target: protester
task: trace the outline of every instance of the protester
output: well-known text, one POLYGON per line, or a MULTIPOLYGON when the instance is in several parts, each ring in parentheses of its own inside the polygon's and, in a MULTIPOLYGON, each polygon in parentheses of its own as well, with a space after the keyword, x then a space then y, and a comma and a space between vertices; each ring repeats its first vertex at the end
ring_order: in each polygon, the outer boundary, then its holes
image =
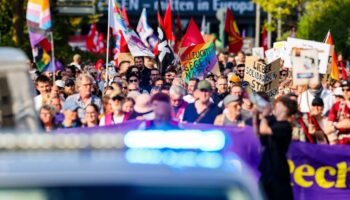
POLYGON ((213 96, 213 100, 215 104, 217 104, 225 98, 228 94, 228 84, 227 77, 225 76, 221 76, 217 79, 216 86, 216 92, 214 92, 213 96))
POLYGON ((195 78, 191 78, 188 83, 187 86, 187 94, 188 95, 184 96, 184 100, 188 103, 194 103, 196 99, 195 94, 196 89, 197 91, 197 87, 199 80, 200 79, 195 78))
POLYGON ((344 97, 344 101, 341 101, 333 105, 333 106, 330 111, 328 116, 328 120, 329 122, 327 123, 325 132, 331 138, 330 141, 331 144, 350 144, 350 81, 346 80, 344 80, 341 85, 343 90, 344 97))
POLYGON ((297 103, 287 97, 281 97, 275 105, 274 114, 275 119, 269 121, 264 117, 261 118, 259 127, 259 131, 261 143, 264 147, 259 167, 261 173, 260 182, 268 199, 274 200, 283 199, 293 199, 293 195, 290 180, 290 172, 286 156, 292 136, 292 127, 290 123, 293 115, 297 113, 297 103))
POLYGON ((92 94, 92 87, 93 81, 94 81, 92 76, 88 74, 81 74, 77 79, 77 85, 79 93, 71 95, 65 100, 64 105, 68 106, 73 105, 77 107, 78 109, 78 115, 80 119, 84 119, 85 115, 85 109, 88 104, 95 104, 99 109, 99 113, 102 113, 103 111, 102 103, 101 99, 97 96, 92 94))
POLYGON ((134 111, 135 102, 134 99, 127 97, 124 102, 122 106, 122 108, 123 112, 130 116, 131 116, 134 111))
POLYGON ((84 126, 87 127, 94 127, 99 125, 99 118, 98 120, 99 113, 99 109, 97 105, 93 104, 90 104, 86 106, 85 111, 85 122, 84 126))
POLYGON ((124 112, 122 108, 125 98, 121 95, 115 95, 117 96, 113 96, 110 100, 110 103, 112 108, 112 112, 107 114, 101 118, 99 125, 101 126, 110 125, 119 124, 128 120, 130 116, 129 114, 124 112))
POLYGON ((183 119, 184 122, 199 123, 204 123, 213 124, 214 121, 217 115, 219 115, 222 111, 213 103, 211 103, 210 98, 212 94, 212 88, 209 82, 205 80, 203 80, 198 83, 198 89, 199 91, 198 96, 198 100, 193 103, 190 104, 186 107, 183 119))
POLYGON ((74 128, 81 127, 82 124, 78 116, 78 111, 79 107, 75 104, 64 104, 63 109, 64 119, 62 123, 57 127, 62 128, 74 128))
POLYGON ((48 105, 43 105, 39 110, 39 117, 41 125, 45 132, 50 132, 56 129, 57 128, 54 122, 54 112, 55 114, 54 108, 48 105))
POLYGON ((217 116, 214 122, 214 125, 224 126, 228 126, 232 125, 244 127, 244 119, 242 118, 241 111, 241 105, 240 98, 239 96, 231 95, 227 95, 223 101, 223 103, 224 105, 227 110, 227 112, 224 112, 224 113, 217 116))
POLYGON ((151 103, 151 97, 149 94, 146 93, 138 95, 135 102, 134 110, 133 114, 130 117, 130 119, 135 119, 144 120, 142 119, 150 120, 154 118, 154 115, 151 103))
POLYGON ((38 111, 41 107, 41 106, 47 104, 49 100, 51 89, 51 81, 47 76, 41 75, 36 79, 36 88, 39 93, 39 95, 37 95, 34 99, 35 107, 38 111))
POLYGON ((171 106, 173 110, 173 114, 174 118, 178 121, 182 121, 183 119, 184 113, 186 108, 188 104, 183 98, 185 95, 185 90, 183 87, 175 85, 172 85, 169 91, 170 101, 171 106))

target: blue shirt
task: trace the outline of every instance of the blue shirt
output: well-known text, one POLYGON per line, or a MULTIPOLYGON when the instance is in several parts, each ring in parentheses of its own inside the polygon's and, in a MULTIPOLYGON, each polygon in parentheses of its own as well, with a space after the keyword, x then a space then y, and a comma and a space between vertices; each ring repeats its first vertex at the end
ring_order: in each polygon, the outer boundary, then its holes
POLYGON ((98 106, 99 110, 99 113, 102 113, 103 111, 103 107, 101 99, 97 96, 96 95, 92 95, 90 98, 89 103, 85 104, 82 101, 79 93, 71 95, 65 100, 63 108, 67 104, 73 104, 77 106, 78 107, 78 111, 77 111, 79 119, 84 119, 85 114, 85 110, 86 106, 90 104, 94 104, 98 106))
MULTIPOLYGON (((203 118, 196 123, 202 123, 213 124, 215 120, 216 116, 222 113, 222 110, 215 105, 216 104, 211 104, 207 110, 203 118)), ((199 117, 201 113, 197 113, 197 111, 195 107, 195 103, 191 103, 186 107, 183 119, 183 121, 194 123, 199 117)))

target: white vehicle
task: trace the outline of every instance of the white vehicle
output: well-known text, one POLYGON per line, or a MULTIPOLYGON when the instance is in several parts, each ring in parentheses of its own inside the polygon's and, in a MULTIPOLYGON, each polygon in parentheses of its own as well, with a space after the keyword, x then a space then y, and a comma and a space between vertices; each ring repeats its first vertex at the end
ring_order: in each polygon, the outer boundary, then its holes
POLYGON ((20 129, 32 132, 39 130, 37 113, 34 108, 33 97, 33 90, 34 92, 33 84, 29 77, 29 72, 28 59, 22 51, 12 48, 7 48, 1 47, 0 50, 0 131, 7 130, 20 129))

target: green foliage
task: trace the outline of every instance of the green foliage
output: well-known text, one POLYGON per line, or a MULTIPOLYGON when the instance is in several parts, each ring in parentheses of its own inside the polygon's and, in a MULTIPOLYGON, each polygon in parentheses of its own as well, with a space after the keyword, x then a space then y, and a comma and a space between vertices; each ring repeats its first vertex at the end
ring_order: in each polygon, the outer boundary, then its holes
POLYGON ((348 21, 350 18, 350 0, 310 0, 305 6, 305 11, 300 20, 298 24, 297 33, 297 37, 313 40, 319 41, 323 41, 328 31, 330 29, 335 43, 335 47, 337 52, 342 52, 345 57, 349 58, 350 54, 350 28, 348 25, 348 21))

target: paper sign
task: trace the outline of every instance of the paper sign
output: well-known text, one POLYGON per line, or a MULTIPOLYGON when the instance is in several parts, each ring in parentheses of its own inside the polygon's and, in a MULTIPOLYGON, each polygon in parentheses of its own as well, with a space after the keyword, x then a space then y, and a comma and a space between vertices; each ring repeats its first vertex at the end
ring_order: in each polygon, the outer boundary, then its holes
POLYGON ((250 83, 250 87, 255 91, 263 91, 265 92, 271 97, 275 96, 278 92, 279 81, 280 59, 278 59, 272 62, 273 63, 266 64, 257 57, 255 56, 247 56, 246 58, 245 67, 246 65, 244 80, 250 83))
POLYGON ((318 83, 319 81, 318 66, 318 51, 315 49, 309 49, 293 48, 292 51, 292 55, 291 59, 293 70, 293 84, 296 85, 305 85, 309 83, 309 82, 318 83))
POLYGON ((277 51, 275 51, 277 50, 273 48, 271 49, 270 49, 266 51, 265 52, 266 59, 268 63, 272 62, 277 59, 280 58, 280 57, 277 51))
POLYGON ((260 59, 264 59, 264 49, 261 47, 255 47, 257 48, 252 48, 252 55, 255 56, 259 57, 260 59))
POLYGON ((214 45, 211 41, 207 43, 204 43, 187 47, 180 48, 179 54, 180 56, 181 64, 183 68, 183 72, 182 76, 187 83, 192 77, 198 78, 202 77, 209 72, 213 72, 214 74, 219 75, 220 73, 219 69, 215 50, 214 45))
POLYGON ((286 53, 289 55, 285 57, 284 63, 284 67, 291 68, 292 68, 291 58, 292 54, 292 49, 294 48, 313 49, 317 49, 318 53, 318 69, 319 73, 323 74, 327 74, 327 69, 331 53, 331 45, 324 43, 313 41, 299 39, 293 38, 288 38, 286 45, 286 53))

